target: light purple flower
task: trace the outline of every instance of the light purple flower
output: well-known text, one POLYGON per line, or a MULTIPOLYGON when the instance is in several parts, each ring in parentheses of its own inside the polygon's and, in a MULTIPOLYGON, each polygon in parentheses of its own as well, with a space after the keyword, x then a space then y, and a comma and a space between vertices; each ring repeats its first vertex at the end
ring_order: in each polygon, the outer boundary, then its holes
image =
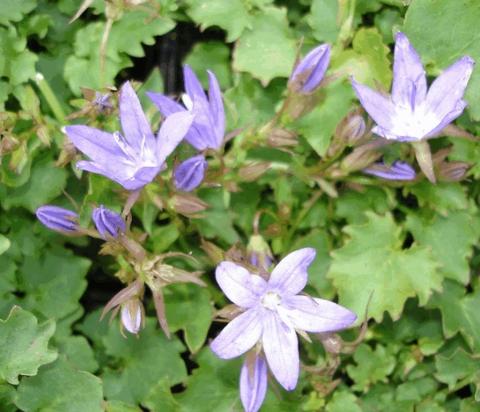
POLYGON ((394 161, 391 166, 386 165, 382 162, 374 164, 367 168, 363 169, 364 173, 376 176, 384 179, 391 180, 414 180, 416 177, 416 173, 414 168, 409 164, 405 162, 401 161, 394 161))
POLYGON ((267 385, 267 365, 263 356, 255 354, 254 358, 247 356, 241 369, 240 382, 240 396, 245 412, 257 412, 260 408, 266 395, 267 385))
POLYGON ((181 191, 190 192, 200 185, 204 178, 205 172, 208 166, 208 164, 203 155, 197 155, 184 161, 177 166, 174 171, 174 179, 175 187, 181 191))
POLYGON ((319 86, 327 70, 330 60, 330 45, 324 44, 317 47, 312 50, 300 61, 291 74, 289 82, 295 91, 299 91, 305 93, 309 93, 319 86))
POLYGON ((121 305, 121 311, 120 316, 123 327, 129 332, 133 334, 137 334, 140 330, 142 326, 144 316, 142 306, 140 300, 136 298, 132 298, 121 305))
POLYGON ((193 117, 189 112, 176 113, 169 116, 163 122, 156 138, 153 134, 137 97, 129 82, 127 82, 121 87, 119 100, 120 120, 124 136, 117 132, 110 133, 86 126, 81 125, 67 126, 65 131, 76 148, 88 156, 91 160, 78 162, 77 167, 83 170, 103 175, 120 184, 126 189, 133 191, 141 188, 152 181, 160 171, 168 155, 172 152, 185 136, 193 121, 193 117))
POLYGON ((371 89, 352 80, 353 87, 360 101, 364 108, 377 124, 372 131, 383 138, 401 141, 416 141, 434 137, 451 122, 461 115, 467 104, 463 99, 464 92, 474 67, 474 60, 467 56, 462 57, 445 70, 432 84, 427 93, 427 82, 425 72, 419 56, 403 33, 397 33, 394 54, 393 79, 391 96, 385 96, 371 89))
POLYGON ((268 282, 258 275, 249 273, 246 269, 234 263, 225 261, 218 266, 216 272, 216 280, 227 297, 244 311, 227 325, 211 344, 211 348, 216 355, 224 359, 230 359, 241 355, 258 343, 262 346, 269 367, 278 382, 287 390, 293 390, 296 386, 299 373, 299 356, 296 330, 319 333, 336 331, 350 326, 356 319, 356 315, 347 309, 332 302, 299 294, 306 285, 308 276, 307 269, 317 254, 313 248, 305 248, 290 253, 273 269, 268 282))
POLYGON ((101 205, 100 207, 94 209, 92 213, 92 218, 99 233, 106 240, 108 237, 117 238, 120 233, 124 233, 126 230, 126 225, 124 219, 117 213, 101 205))
POLYGON ((43 225, 52 230, 64 233, 73 233, 78 231, 78 214, 70 210, 61 207, 50 205, 45 205, 40 207, 36 211, 36 216, 43 225))
POLYGON ((163 116, 168 116, 174 113, 187 111, 191 111, 195 116, 193 124, 185 138, 193 147, 200 151, 210 148, 211 149, 217 150, 222 146, 225 132, 225 118, 224 107, 220 87, 216 78, 213 72, 208 71, 209 85, 208 98, 203 89, 201 84, 195 74, 189 66, 185 64, 184 69, 184 79, 186 94, 182 97, 185 107, 168 97, 154 92, 147 92, 147 94, 152 101, 158 108, 163 116))

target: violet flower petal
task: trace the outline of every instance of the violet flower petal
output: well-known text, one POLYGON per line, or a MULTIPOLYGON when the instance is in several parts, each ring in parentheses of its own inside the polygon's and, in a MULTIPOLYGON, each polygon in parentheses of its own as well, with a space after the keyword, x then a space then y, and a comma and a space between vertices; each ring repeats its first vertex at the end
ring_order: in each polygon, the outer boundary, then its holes
POLYGON ((439 121, 454 112, 455 113, 461 114, 462 106, 464 108, 466 104, 463 101, 463 96, 474 67, 474 61, 470 57, 465 56, 454 63, 445 70, 431 85, 426 98, 426 103, 428 110, 434 112, 439 121))
POLYGON ((259 301, 260 297, 266 289, 267 284, 264 279, 257 275, 252 275, 244 268, 232 262, 225 261, 218 264, 215 274, 216 280, 222 290, 229 300, 230 300, 237 305, 244 308, 249 308, 253 306, 259 301))
POLYGON ((261 317, 256 309, 249 309, 235 318, 220 332, 220 334, 210 343, 211 350, 219 357, 223 359, 230 359, 241 355, 253 347, 260 338, 262 331, 261 317))
POLYGON ((37 208, 36 212, 36 216, 41 223, 48 228, 55 231, 62 232, 76 232, 78 228, 78 214, 70 210, 61 207, 50 205, 44 205, 37 208))
POLYGON ((351 83, 354 90, 363 107, 378 125, 387 130, 391 129, 393 126, 392 120, 395 114, 395 107, 390 99, 373 90, 368 87, 358 83, 352 79, 351 83))
POLYGON ((384 179, 391 180, 414 180, 416 177, 416 173, 414 168, 409 164, 405 162, 399 161, 395 161, 390 167, 382 163, 378 163, 374 164, 367 168, 363 169, 364 173, 376 176, 384 179))
POLYGON ((187 111, 182 105, 178 103, 174 100, 166 96, 159 93, 151 92, 146 92, 146 94, 159 110, 162 116, 166 117, 174 113, 182 111, 187 111))
POLYGON ((284 298, 279 308, 279 313, 282 318, 286 318, 287 322, 292 324, 295 329, 311 332, 334 332, 351 326, 357 318, 355 314, 349 310, 333 302, 317 298, 313 298, 308 296, 297 295, 284 298))
POLYGON ((427 87, 425 71, 419 56, 415 50, 411 45, 407 37, 402 33, 398 31, 396 38, 394 56, 392 91, 392 99, 395 104, 401 104, 413 108, 424 101, 427 91, 427 87))
POLYGON ((201 84, 196 75, 190 67, 189 65, 184 65, 183 71, 184 75, 184 81, 186 93, 188 94, 192 101, 197 100, 201 102, 205 105, 208 105, 207 97, 203 88, 201 84))
POLYGON ((179 164, 175 169, 173 174, 174 178, 175 187, 179 190, 187 192, 192 191, 200 185, 204 178, 205 172, 208 166, 208 164, 203 155, 197 155, 186 160, 179 164))
POLYGON ((143 148, 147 148, 153 152, 155 145, 155 138, 141 106, 138 98, 129 81, 126 81, 120 90, 119 101, 119 115, 124 137, 129 146, 133 148, 137 153, 141 152, 143 148))
POLYGON ((124 233, 126 230, 126 225, 124 219, 117 213, 109 209, 102 205, 99 207, 94 209, 92 213, 92 218, 99 234, 105 239, 109 238, 107 237, 117 238, 120 233, 124 233))
POLYGON ((296 333, 294 329, 283 322, 278 315, 274 311, 265 310, 262 343, 265 355, 270 369, 277 380, 285 389, 289 391, 294 389, 297 383, 299 372, 299 362, 298 341, 296 333))
POLYGON ((185 110, 184 112, 180 112, 174 113, 167 117, 163 122, 158 133, 157 144, 157 154, 159 163, 162 164, 165 160, 184 138, 191 126, 195 116, 185 110))
POLYGON ((217 79, 214 73, 207 70, 209 79, 209 99, 210 111, 213 117, 214 128, 215 132, 215 146, 217 149, 221 147, 224 138, 225 132, 225 114, 223 101, 220 87, 217 79))
POLYGON ((317 252, 312 248, 304 248, 295 251, 289 254, 281 260, 273 270, 270 277, 268 284, 269 289, 277 290, 282 295, 294 295, 300 292, 306 285, 308 277, 307 269, 315 258, 317 252))
POLYGON ((245 412, 256 412, 260 409, 265 397, 267 389, 267 366, 265 360, 260 356, 255 356, 255 359, 252 365, 248 365, 248 357, 244 362, 241 370, 240 381, 240 396, 245 412))

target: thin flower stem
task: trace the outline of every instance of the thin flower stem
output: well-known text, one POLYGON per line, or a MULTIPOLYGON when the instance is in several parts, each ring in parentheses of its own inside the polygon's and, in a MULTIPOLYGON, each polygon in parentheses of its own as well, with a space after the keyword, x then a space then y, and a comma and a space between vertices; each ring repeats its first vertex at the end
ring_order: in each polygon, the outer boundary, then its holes
POLYGON ((56 119, 58 121, 63 124, 65 121, 65 113, 62 107, 50 86, 41 73, 37 72, 35 76, 35 81, 37 86, 45 99, 56 119))

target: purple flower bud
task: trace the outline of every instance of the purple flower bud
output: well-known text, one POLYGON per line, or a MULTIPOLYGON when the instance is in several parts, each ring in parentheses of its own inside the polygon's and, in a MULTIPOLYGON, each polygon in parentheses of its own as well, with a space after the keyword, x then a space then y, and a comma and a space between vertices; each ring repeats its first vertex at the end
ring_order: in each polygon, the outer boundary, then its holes
POLYGON ((367 168, 362 170, 364 173, 376 176, 384 179, 391 180, 414 180, 416 176, 416 173, 412 166, 405 162, 400 161, 396 161, 390 166, 386 165, 383 163, 378 163, 374 164, 367 168))
POLYGON ((318 87, 324 76, 330 61, 330 45, 324 44, 317 47, 310 51, 299 63, 294 70, 290 78, 289 82, 294 91, 305 93, 309 93, 318 87))
POLYGON ((132 298, 121 305, 121 321, 124 328, 129 332, 133 334, 137 334, 140 330, 142 326, 143 320, 143 308, 141 303, 138 298, 132 298))
POLYGON ((77 232, 78 228, 78 214, 70 210, 61 207, 50 205, 46 205, 39 207, 36 211, 36 216, 41 223, 48 228, 55 231, 65 233, 72 233, 77 232))
POLYGON ((203 155, 197 155, 186 160, 181 163, 175 168, 174 175, 174 179, 175 187, 181 191, 190 192, 200 185, 204 178, 205 172, 208 166, 208 164, 203 155))
POLYGON ((126 226, 125 222, 121 216, 117 213, 101 205, 100 207, 94 209, 92 213, 92 218, 99 233, 105 240, 109 237, 117 238, 120 233, 124 233, 126 230, 126 226))
POLYGON ((93 105, 97 108, 99 112, 102 112, 113 108, 112 103, 111 105, 110 100, 111 94, 109 93, 103 94, 97 91, 95 93, 95 97, 93 101, 93 105))

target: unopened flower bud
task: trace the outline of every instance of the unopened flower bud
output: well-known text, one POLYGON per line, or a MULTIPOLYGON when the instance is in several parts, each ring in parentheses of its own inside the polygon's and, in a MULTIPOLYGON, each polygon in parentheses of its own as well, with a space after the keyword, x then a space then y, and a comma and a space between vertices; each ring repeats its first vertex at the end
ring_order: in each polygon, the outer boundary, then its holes
POLYGON ((121 304, 121 312, 120 314, 123 327, 129 332, 133 334, 137 334, 143 326, 144 318, 144 311, 143 306, 141 302, 138 298, 132 298, 121 304))
POLYGON ((364 145, 354 149, 353 152, 344 158, 341 164, 342 169, 350 172, 363 169, 365 168, 377 160, 382 154, 370 145, 364 145))
POLYGON ((430 148, 428 141, 424 140, 422 140, 412 143, 414 149, 417 162, 421 170, 431 183, 435 183, 436 181, 432 156, 430 148))
POLYGON ((258 234, 253 234, 250 238, 249 242, 247 246, 247 253, 249 257, 250 263, 255 266, 267 270, 273 262, 273 255, 268 244, 262 236, 258 234))
POLYGON ((4 155, 13 151, 19 146, 19 141, 12 135, 7 134, 0 141, 0 155, 4 155))
POLYGON ((277 148, 277 147, 294 146, 298 144, 298 139, 296 133, 285 129, 279 128, 272 129, 267 138, 267 142, 269 146, 277 148))
POLYGON ((416 177, 416 173, 413 167, 409 164, 405 162, 401 161, 394 161, 391 166, 386 165, 382 162, 371 165, 367 168, 363 169, 364 173, 372 175, 388 180, 414 180, 416 177))
POLYGON ((223 250, 211 242, 210 242, 203 239, 202 238, 200 246, 205 253, 206 253, 210 260, 214 265, 218 265, 221 261, 225 260, 225 254, 223 250))
POLYGON ((337 127, 335 135, 338 139, 350 145, 354 145, 360 141, 364 137, 366 129, 366 125, 363 117, 355 113, 351 113, 344 118, 337 127))
POLYGON ((189 192, 193 190, 199 186, 203 180, 208 164, 203 155, 197 155, 186 160, 179 164, 175 169, 173 174, 175 186, 178 190, 189 192))
POLYGON ((337 354, 341 353, 342 349, 343 343, 342 339, 336 334, 332 333, 318 333, 317 336, 323 345, 326 351, 330 353, 337 354))
POLYGON ((95 91, 95 97, 92 102, 93 106, 97 109, 97 111, 101 113, 113 108, 113 107, 110 101, 111 95, 110 93, 103 94, 97 91, 95 91))
POLYGON ((78 214, 70 210, 61 207, 50 205, 45 205, 40 207, 36 211, 36 216, 43 225, 52 230, 66 234, 77 234, 79 229, 78 222, 78 214))
POLYGON ((324 44, 313 49, 303 58, 292 72, 289 82, 289 86, 294 92, 303 93, 311 93, 318 87, 322 80, 328 67, 330 59, 330 47, 328 44, 324 44))
POLYGON ((117 238, 120 233, 125 233, 126 229, 126 225, 124 219, 117 213, 101 205, 100 207, 94 209, 92 213, 92 218, 99 234, 105 239, 110 238, 117 238))
POLYGON ((267 171, 270 167, 271 163, 267 162, 253 162, 239 169, 238 175, 242 181, 249 182, 255 181, 257 179, 267 171))
POLYGON ((466 173, 470 166, 468 163, 462 162, 444 162, 439 166, 438 170, 438 174, 439 180, 449 182, 454 182, 461 181, 465 177, 466 173))
POLYGON ((190 216, 203 211, 208 208, 208 204, 196 196, 191 194, 183 193, 176 193, 170 200, 170 204, 175 211, 186 216, 190 216))

